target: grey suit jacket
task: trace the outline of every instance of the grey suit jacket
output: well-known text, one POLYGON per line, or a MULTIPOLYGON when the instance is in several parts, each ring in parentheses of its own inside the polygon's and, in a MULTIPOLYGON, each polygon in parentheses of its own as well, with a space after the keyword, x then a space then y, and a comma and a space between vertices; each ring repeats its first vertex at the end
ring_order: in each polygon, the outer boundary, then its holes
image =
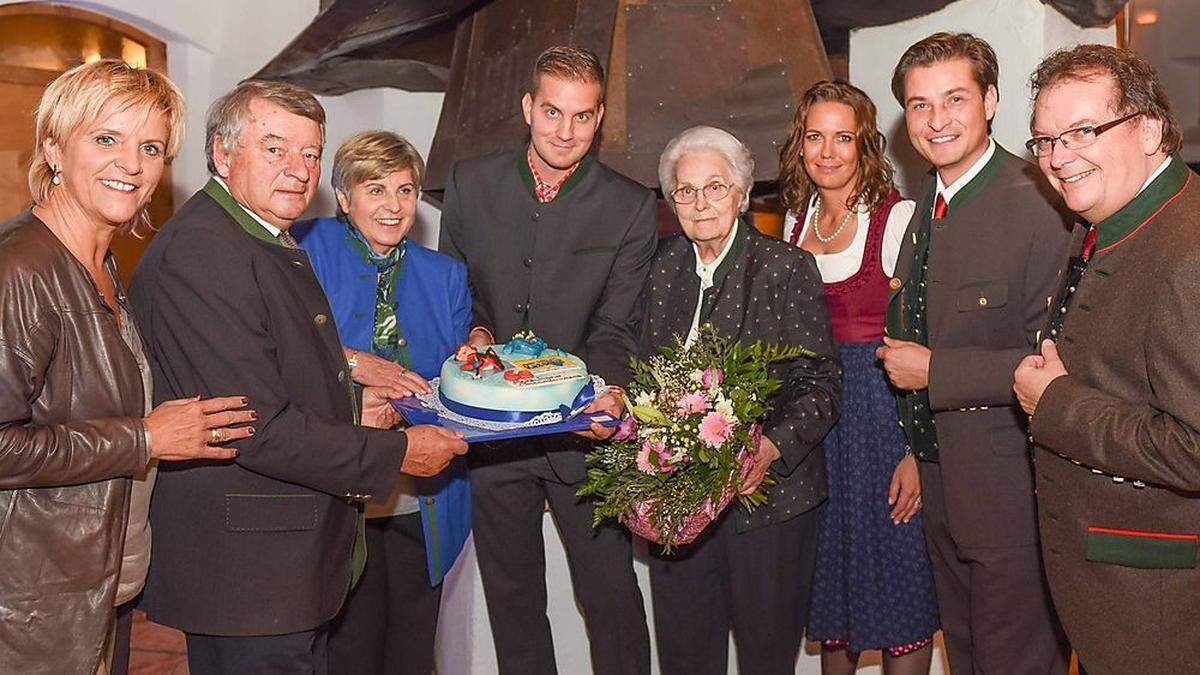
MULTIPOLYGON (((461 161, 452 168, 447 184, 441 222, 440 249, 467 263, 475 320, 504 342, 521 329, 531 328, 549 344, 577 354, 587 362, 590 370, 616 386, 628 382, 628 359, 636 351, 636 330, 642 290, 656 244, 655 197, 651 191, 587 156, 553 201, 540 204, 531 193, 524 150, 498 153, 461 161)), ((522 444, 542 445, 552 452, 551 461, 560 478, 571 483, 585 478, 584 440, 561 435, 522 444)))
POLYGON ((211 197, 212 184, 186 202, 152 241, 134 275, 129 296, 149 353, 155 384, 155 403, 183 397, 245 395, 258 414, 255 435, 234 444, 240 452, 236 460, 179 462, 161 465, 150 511, 153 553, 143 605, 153 620, 191 632, 216 635, 271 635, 311 630, 336 615, 349 589, 359 507, 355 495, 388 494, 397 479, 406 447, 405 434, 356 426, 353 395, 332 311, 304 251, 282 247, 260 224, 248 229, 211 197))
MULTIPOLYGON (((962 547, 1034 545, 1037 535, 1032 475, 1025 420, 1012 390, 1014 369, 1022 358, 1033 351, 1063 266, 1074 220, 1034 167, 998 146, 992 158, 976 178, 952 199, 947 216, 931 224, 927 275, 928 346, 931 350, 929 394, 935 421, 950 530, 962 547)), ((920 200, 899 253, 890 303, 899 303, 899 289, 911 279, 914 237, 923 215, 932 211, 937 178, 931 173, 923 186, 920 200)))

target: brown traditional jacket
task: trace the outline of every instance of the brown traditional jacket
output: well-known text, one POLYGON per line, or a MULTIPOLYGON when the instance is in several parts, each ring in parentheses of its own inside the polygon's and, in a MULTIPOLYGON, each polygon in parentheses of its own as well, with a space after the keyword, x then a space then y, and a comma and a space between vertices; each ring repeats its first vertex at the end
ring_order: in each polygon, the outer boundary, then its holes
MULTIPOLYGON (((113 607, 122 552, 130 476, 146 467, 148 456, 143 423, 143 387, 138 364, 122 338, 118 325, 82 266, 40 220, 25 212, 0 226, 0 548, 0 673, 95 674, 103 656, 114 617, 113 607)), ((107 268, 115 281, 119 280, 110 256, 107 268)))
POLYGON ((1068 374, 1053 381, 1042 396, 1030 426, 1036 445, 1036 480, 1043 554, 1055 605, 1071 643, 1092 675, 1200 673, 1200 575, 1196 568, 1197 534, 1200 530, 1200 235, 1200 181, 1175 157, 1165 171, 1123 209, 1099 224, 1095 251, 1067 306, 1056 340, 1068 374))

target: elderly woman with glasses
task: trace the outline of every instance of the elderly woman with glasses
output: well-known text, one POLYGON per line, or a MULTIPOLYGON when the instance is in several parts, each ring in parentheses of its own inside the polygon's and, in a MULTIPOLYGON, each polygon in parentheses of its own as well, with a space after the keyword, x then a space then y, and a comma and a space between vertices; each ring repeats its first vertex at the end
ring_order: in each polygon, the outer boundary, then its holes
MULTIPOLYGON (((436 376, 444 359, 466 338, 471 325, 471 303, 464 264, 410 240, 425 166, 419 152, 405 139, 389 131, 364 131, 345 140, 335 155, 332 180, 340 215, 298 224, 291 230, 308 254, 328 298, 355 382, 364 385, 389 385, 407 392, 429 392, 426 379, 436 376)), ((423 480, 402 475, 393 493, 385 501, 366 505, 368 558, 364 573, 330 632, 330 673, 389 673, 429 675, 434 665, 434 642, 443 579, 461 550, 470 528, 470 494, 464 461, 460 458, 439 476, 423 480)))
POLYGON ((711 324, 723 337, 748 343, 759 340, 803 346, 817 355, 774 366, 771 374, 785 384, 771 399, 759 452, 767 457, 742 487, 748 492, 758 488, 769 465, 777 483, 768 490, 769 502, 752 513, 730 507, 698 540, 668 555, 655 552, 649 564, 659 660, 664 674, 726 673, 728 632, 737 640, 739 672, 767 675, 793 673, 805 628, 816 545, 818 508, 826 497, 825 463, 820 443, 837 419, 840 396, 840 374, 833 348, 819 273, 811 255, 756 231, 742 215, 748 208, 754 166, 749 149, 729 132, 701 125, 681 133, 666 146, 659 163, 660 184, 683 232, 659 243, 648 280, 640 352, 650 355, 676 335, 692 340, 702 324, 711 324))

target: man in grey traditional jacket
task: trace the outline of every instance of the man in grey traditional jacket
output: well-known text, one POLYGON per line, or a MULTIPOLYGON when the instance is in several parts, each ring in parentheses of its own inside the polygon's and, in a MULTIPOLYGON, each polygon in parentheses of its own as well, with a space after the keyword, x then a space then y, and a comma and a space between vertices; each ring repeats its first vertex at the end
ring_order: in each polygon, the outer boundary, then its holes
MULTIPOLYGON (((476 346, 510 339, 516 331, 531 329, 551 345, 579 355, 609 384, 623 385, 628 381, 627 361, 635 351, 640 298, 656 243, 654 193, 613 171, 588 154, 603 116, 603 70, 595 54, 576 47, 551 47, 539 57, 522 108, 532 138, 518 152, 499 152, 458 162, 448 178, 441 224, 441 250, 466 261, 474 304, 470 342, 476 346)), ((630 536, 615 524, 593 529, 593 505, 575 494, 585 475, 587 440, 567 434, 512 442, 481 450, 471 469, 474 538, 500 671, 523 675, 556 672, 547 607, 542 524, 547 501, 565 545, 575 593, 588 629, 593 669, 598 673, 648 673, 649 641, 641 595, 633 572, 630 536)), ((615 394, 598 397, 594 405, 619 414, 615 394)))

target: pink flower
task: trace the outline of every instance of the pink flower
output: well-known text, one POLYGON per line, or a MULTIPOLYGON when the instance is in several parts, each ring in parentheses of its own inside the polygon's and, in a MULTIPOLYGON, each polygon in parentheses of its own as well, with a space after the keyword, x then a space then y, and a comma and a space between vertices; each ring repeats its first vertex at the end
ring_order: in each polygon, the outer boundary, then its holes
POLYGON ((680 397, 677 403, 676 415, 681 418, 693 413, 702 413, 710 409, 710 403, 706 395, 700 392, 691 392, 680 397))
POLYGON ((711 448, 719 448, 729 439, 732 433, 732 427, 726 418, 718 412, 714 411, 709 413, 702 419, 698 430, 701 441, 711 448))
POLYGON ((636 463, 638 470, 648 474, 653 474, 658 473, 659 469, 655 464, 660 463, 662 454, 665 450, 664 444, 660 441, 656 441, 647 439, 642 445, 636 459, 636 463), (651 463, 651 454, 654 453, 655 463, 651 463))
POLYGON ((716 386, 720 386, 724 381, 724 372, 720 368, 714 367, 709 367, 704 370, 701 377, 701 381, 705 387, 710 389, 716 386))
POLYGON ((613 439, 617 441, 633 440, 637 440, 637 434, 638 424, 636 418, 632 415, 628 415, 621 420, 613 439))

